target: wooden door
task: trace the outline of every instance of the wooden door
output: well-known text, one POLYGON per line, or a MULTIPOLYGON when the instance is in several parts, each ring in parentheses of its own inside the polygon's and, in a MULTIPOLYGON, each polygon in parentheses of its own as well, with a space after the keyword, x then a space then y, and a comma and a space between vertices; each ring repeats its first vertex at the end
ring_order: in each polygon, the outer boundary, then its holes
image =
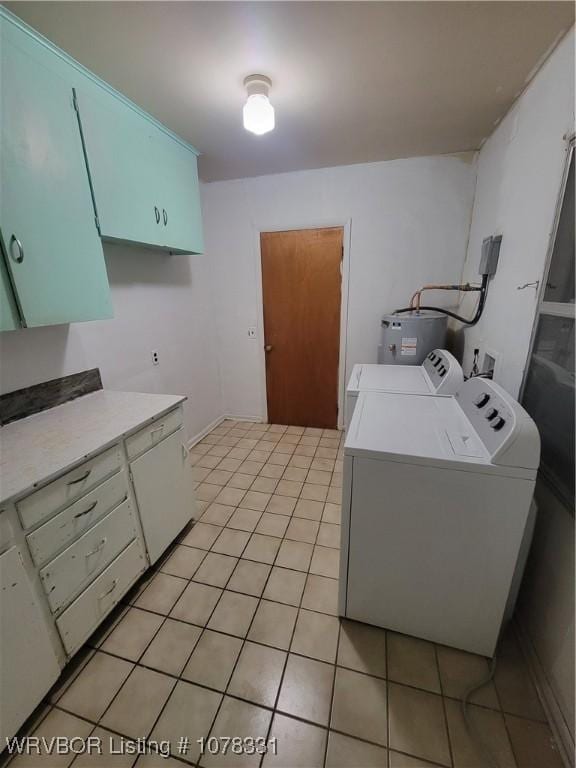
POLYGON ((338 384, 341 290, 341 265, 343 250, 343 228, 327 228, 261 233, 261 249, 268 419, 272 423, 329 428, 336 428, 338 419, 338 384))

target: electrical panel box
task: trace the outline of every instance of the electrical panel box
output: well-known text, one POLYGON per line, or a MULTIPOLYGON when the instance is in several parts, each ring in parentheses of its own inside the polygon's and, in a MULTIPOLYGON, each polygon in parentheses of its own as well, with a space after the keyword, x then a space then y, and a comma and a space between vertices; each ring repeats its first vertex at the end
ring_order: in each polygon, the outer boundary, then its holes
POLYGON ((483 240, 480 265, 479 270, 479 275, 494 275, 496 271, 499 257, 499 253, 502 239, 501 235, 487 237, 483 240))

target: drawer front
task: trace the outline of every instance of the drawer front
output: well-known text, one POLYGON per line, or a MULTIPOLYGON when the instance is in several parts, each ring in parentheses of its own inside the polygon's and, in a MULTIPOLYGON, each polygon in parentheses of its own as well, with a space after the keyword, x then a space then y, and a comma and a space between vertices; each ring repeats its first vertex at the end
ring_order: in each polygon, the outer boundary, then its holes
POLYGON ((51 608, 55 612, 61 608, 75 595, 88 584, 137 536, 137 529, 130 502, 125 501, 40 571, 41 580, 51 608))
POLYGON ((41 565, 88 530, 96 522, 126 499, 128 495, 127 474, 122 470, 42 525, 26 537, 33 561, 37 565, 41 565))
POLYGON ((83 643, 117 603, 147 566, 143 548, 139 540, 135 539, 92 583, 62 614, 55 622, 66 650, 70 655, 83 643))
POLYGON ((183 416, 182 407, 174 409, 137 432, 126 439, 126 448, 129 459, 133 459, 154 446, 166 437, 182 426, 183 420, 183 416))
POLYGON ((120 468, 121 464, 121 451, 120 446, 116 445, 91 459, 30 495, 19 501, 16 506, 24 528, 29 529, 49 517, 63 507, 77 500, 120 468))

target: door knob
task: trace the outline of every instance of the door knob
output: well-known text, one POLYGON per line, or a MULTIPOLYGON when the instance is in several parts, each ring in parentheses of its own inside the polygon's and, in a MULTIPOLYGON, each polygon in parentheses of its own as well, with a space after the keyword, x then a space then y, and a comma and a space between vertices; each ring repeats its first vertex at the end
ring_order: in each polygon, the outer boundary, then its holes
POLYGON ((265 345, 264 350, 265 348, 265 352, 271 352, 273 350, 273 346, 271 345, 265 345))

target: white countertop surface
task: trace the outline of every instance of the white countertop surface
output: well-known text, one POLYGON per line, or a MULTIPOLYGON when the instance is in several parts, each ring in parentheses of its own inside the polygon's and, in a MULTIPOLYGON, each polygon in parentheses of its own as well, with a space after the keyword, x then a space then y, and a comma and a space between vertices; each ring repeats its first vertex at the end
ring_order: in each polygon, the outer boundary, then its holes
POLYGON ((120 392, 107 390, 100 390, 56 407, 14 422, 0 428, 0 503, 22 495, 105 448, 126 434, 132 432, 185 400, 185 396, 120 392))

